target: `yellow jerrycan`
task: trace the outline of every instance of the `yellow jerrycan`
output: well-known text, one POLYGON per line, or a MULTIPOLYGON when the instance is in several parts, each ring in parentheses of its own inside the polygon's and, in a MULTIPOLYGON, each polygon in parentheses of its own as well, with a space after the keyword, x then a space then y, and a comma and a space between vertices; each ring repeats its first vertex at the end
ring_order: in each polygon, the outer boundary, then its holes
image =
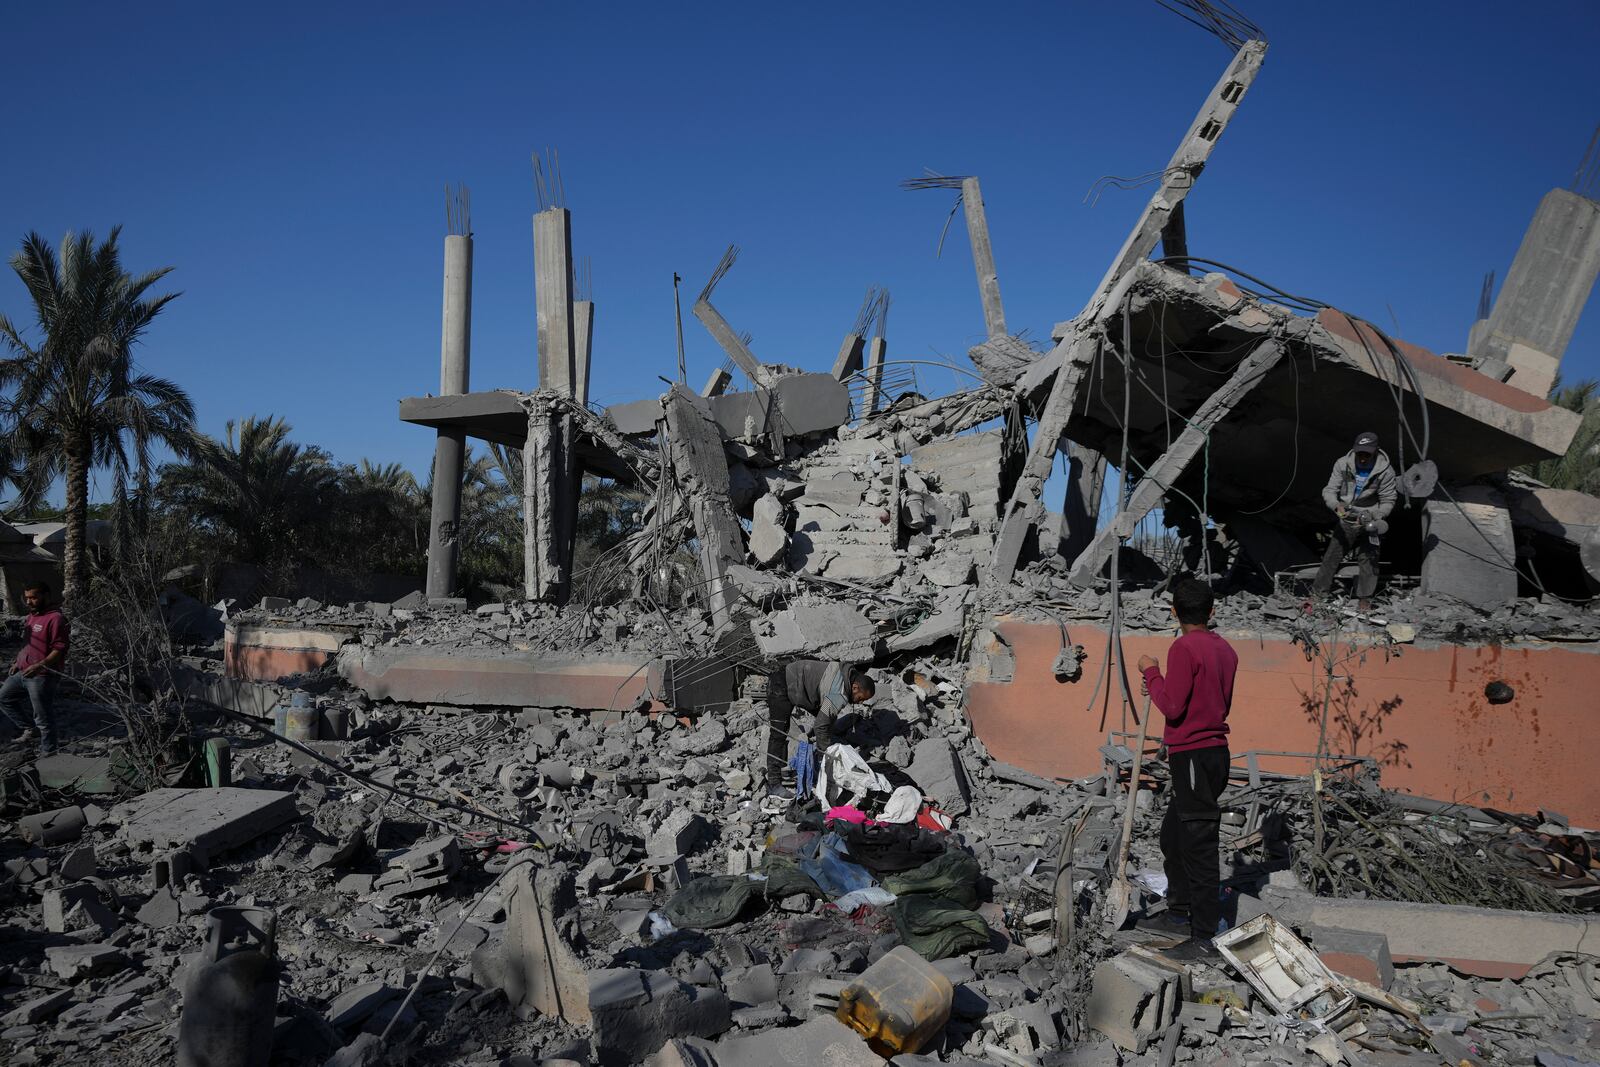
POLYGON ((917 1053, 943 1030, 951 1014, 953 991, 950 981, 918 953, 901 945, 879 959, 840 992, 837 1018, 864 1037, 872 1051, 883 1057, 917 1053))

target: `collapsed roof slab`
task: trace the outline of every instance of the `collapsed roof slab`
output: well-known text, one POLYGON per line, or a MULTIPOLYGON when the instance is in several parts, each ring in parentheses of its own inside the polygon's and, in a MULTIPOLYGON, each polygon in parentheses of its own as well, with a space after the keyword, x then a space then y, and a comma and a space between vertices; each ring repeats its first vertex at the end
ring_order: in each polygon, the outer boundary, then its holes
MULTIPOLYGON (((405 422, 441 430, 453 430, 486 442, 521 449, 527 438, 528 418, 522 399, 526 394, 511 390, 492 390, 449 396, 408 397, 400 401, 400 419, 405 422)), ((633 482, 633 470, 614 452, 580 431, 576 443, 577 458, 582 468, 624 482, 633 482)))
MULTIPOLYGON (((830 374, 798 373, 775 378, 771 387, 747 391, 725 392, 706 397, 709 412, 726 438, 743 438, 759 434, 773 424, 786 438, 832 430, 844 424, 850 418, 850 400, 848 388, 830 374)), ((660 398, 648 398, 607 408, 607 415, 620 433, 632 436, 653 434, 663 411, 660 398)))
MULTIPOLYGON (((1307 317, 1246 294, 1222 275, 1198 276, 1148 263, 1130 292, 1128 320, 1134 377, 1128 412, 1130 458, 1136 472, 1155 464, 1193 416, 1264 337, 1280 335, 1288 353, 1210 432, 1207 452, 1169 486, 1205 504, 1213 516, 1252 512, 1284 525, 1323 524, 1327 518, 1319 495, 1331 465, 1361 430, 1375 430, 1394 463, 1402 469, 1420 458, 1423 413, 1411 384, 1378 331, 1329 308, 1307 317), (1401 396, 1415 443, 1405 433, 1397 413, 1397 395, 1401 396)), ((1448 485, 1562 453, 1576 429, 1579 416, 1413 345, 1394 343, 1413 372, 1428 407, 1429 455, 1448 485)), ((1091 368, 1067 430, 1067 438, 1114 456, 1120 453, 1123 415, 1122 314, 1112 314, 1105 323, 1112 340, 1091 368)), ((1039 396, 1050 377, 1046 364, 1030 371, 1019 384, 1039 396)))

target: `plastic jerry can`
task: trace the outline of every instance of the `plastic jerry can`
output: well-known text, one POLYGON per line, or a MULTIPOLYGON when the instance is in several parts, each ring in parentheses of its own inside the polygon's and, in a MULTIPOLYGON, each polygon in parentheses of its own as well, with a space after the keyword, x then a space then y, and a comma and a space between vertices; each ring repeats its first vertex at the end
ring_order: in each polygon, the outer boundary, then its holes
POLYGON ((918 953, 901 945, 879 959, 840 992, 837 1018, 863 1037, 872 1051, 883 1057, 917 1053, 943 1030, 951 1014, 953 988, 949 980, 918 953))

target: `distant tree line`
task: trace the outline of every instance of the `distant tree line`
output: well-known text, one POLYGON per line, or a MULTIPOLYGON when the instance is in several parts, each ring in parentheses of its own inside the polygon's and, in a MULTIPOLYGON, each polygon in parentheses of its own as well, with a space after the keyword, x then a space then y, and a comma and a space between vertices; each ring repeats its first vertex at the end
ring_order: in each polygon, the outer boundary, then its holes
MULTIPOLYGON (((4 506, 8 521, 60 516, 67 525, 63 589, 69 605, 85 596, 95 566, 86 544, 90 516, 113 521, 116 549, 104 563, 114 565, 118 551, 158 552, 166 566, 195 566, 205 573, 225 562, 252 565, 288 588, 301 568, 354 577, 375 573, 420 576, 425 572, 432 489, 398 464, 340 463, 319 446, 295 441, 288 421, 269 415, 229 422, 221 439, 197 431, 193 403, 179 384, 140 371, 133 351, 156 316, 180 294, 149 295, 171 267, 134 277, 122 268, 116 228, 103 243, 88 234, 67 234, 58 252, 38 234, 29 234, 10 262, 32 299, 35 322, 20 325, 0 314, 0 474, 13 490, 4 506), (91 471, 110 474, 111 500, 93 505, 88 500, 91 471), (46 494, 64 480, 66 504, 58 511, 45 506, 46 494), (176 458, 157 465, 152 450, 164 444, 176 458)), ((461 591, 520 586, 522 576, 521 456, 511 449, 467 452, 458 531, 461 591)), ((578 566, 609 549, 638 527, 640 502, 632 490, 590 476, 580 497, 578 566)))

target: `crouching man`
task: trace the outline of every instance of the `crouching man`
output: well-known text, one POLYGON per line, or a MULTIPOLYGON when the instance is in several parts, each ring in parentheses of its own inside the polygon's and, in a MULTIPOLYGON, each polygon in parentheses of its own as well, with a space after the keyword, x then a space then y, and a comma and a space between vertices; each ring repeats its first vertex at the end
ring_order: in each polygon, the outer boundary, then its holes
POLYGON ((792 795, 796 777, 788 764, 788 744, 794 708, 815 714, 812 736, 818 754, 825 753, 831 743, 835 720, 850 704, 864 704, 875 696, 875 683, 866 673, 844 663, 812 659, 802 659, 790 663, 783 669, 769 675, 767 700, 769 713, 766 775, 769 795, 792 795))

